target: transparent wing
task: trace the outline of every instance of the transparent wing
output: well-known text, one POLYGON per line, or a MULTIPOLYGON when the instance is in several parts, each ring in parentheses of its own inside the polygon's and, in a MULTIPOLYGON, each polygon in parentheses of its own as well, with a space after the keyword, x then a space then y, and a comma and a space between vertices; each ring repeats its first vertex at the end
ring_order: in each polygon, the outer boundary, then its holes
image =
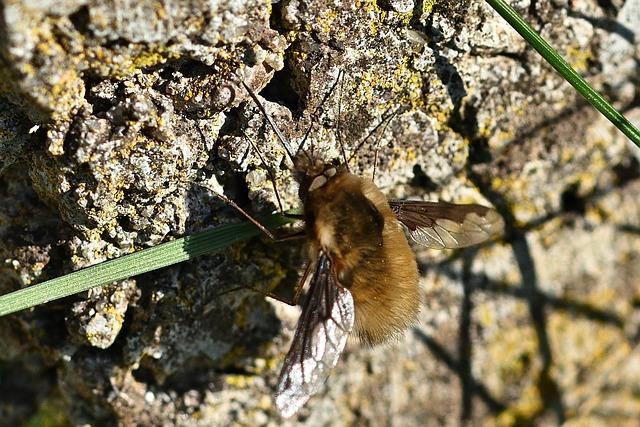
POLYGON ((310 286, 294 336, 290 349, 285 358, 275 393, 276 406, 283 417, 289 417, 295 414, 306 402, 309 398, 320 390, 330 372, 336 364, 344 348, 349 334, 353 328, 355 316, 353 299, 349 291, 339 285, 332 272, 330 259, 321 252, 317 261, 315 270, 310 280, 310 286))
POLYGON ((389 203, 392 210, 400 221, 406 226, 413 241, 427 247, 437 249, 450 249, 466 247, 480 243, 502 232, 504 228, 504 222, 501 216, 493 209, 474 204, 460 205, 438 202, 403 200, 397 200, 391 199, 389 203))

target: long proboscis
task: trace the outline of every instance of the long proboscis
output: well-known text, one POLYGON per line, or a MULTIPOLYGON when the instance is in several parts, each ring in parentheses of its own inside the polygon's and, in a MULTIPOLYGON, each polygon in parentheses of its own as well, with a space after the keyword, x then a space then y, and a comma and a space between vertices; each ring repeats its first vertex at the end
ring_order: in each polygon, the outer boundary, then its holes
POLYGON ((292 154, 290 143, 267 112, 265 108, 251 88, 242 80, 239 81, 243 86, 247 92, 256 104, 263 115, 275 133, 277 137, 283 146, 284 149, 291 162, 294 162, 294 154, 292 154))

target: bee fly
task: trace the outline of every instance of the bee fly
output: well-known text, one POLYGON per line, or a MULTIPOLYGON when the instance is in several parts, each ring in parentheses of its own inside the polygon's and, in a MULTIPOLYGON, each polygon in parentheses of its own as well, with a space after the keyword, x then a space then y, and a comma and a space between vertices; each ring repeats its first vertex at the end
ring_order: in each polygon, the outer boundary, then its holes
POLYGON ((460 248, 480 243, 502 232, 503 220, 495 210, 475 204, 459 205, 437 202, 405 200, 388 200, 373 182, 349 172, 347 164, 336 166, 310 154, 301 145, 294 154, 289 148, 289 144, 253 91, 241 80, 242 84, 280 140, 293 166, 294 177, 298 184, 307 238, 308 261, 298 289, 308 289, 290 349, 285 358, 275 393, 275 405, 283 417, 291 417, 320 389, 342 353, 348 337, 352 332, 364 345, 375 345, 398 337, 417 320, 420 300, 417 265, 401 223, 413 241, 428 248, 445 249, 460 248))

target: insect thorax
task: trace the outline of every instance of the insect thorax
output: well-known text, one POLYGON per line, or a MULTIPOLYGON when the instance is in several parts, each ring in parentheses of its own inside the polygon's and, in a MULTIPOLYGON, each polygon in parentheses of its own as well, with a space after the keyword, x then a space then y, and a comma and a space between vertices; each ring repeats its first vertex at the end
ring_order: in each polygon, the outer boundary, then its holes
MULTIPOLYGON (((368 260, 380 258, 382 249, 382 239, 385 219, 374 203, 362 192, 362 179, 345 171, 336 171, 333 176, 322 174, 312 177, 305 202, 305 214, 312 243, 329 255, 338 274, 341 285, 349 288, 354 268, 362 267, 368 260)), ((333 172, 328 168, 329 175, 333 172)))

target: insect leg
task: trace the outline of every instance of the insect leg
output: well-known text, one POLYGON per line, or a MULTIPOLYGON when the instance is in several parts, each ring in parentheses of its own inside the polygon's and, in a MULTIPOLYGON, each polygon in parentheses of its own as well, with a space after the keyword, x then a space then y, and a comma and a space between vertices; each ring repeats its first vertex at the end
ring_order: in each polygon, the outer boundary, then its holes
POLYGON ((274 241, 277 242, 282 242, 294 240, 298 240, 303 239, 307 237, 306 230, 302 229, 289 234, 282 235, 278 236, 275 237, 274 241))
POLYGON ((307 262, 307 264, 303 273, 295 288, 294 297, 293 296, 294 305, 297 305, 297 303, 301 294, 305 284, 313 267, 311 262, 307 262))
POLYGON ((259 229, 268 237, 273 240, 277 240, 277 239, 274 233, 245 211, 238 205, 232 200, 220 193, 214 192, 214 195, 237 211, 248 220, 252 223, 259 229))
MULTIPOLYGON (((265 226, 244 210, 236 203, 221 193, 222 192, 201 183, 199 184, 209 190, 219 199, 224 203, 233 208, 257 227, 261 231, 272 240, 278 240, 274 232, 265 226)), ((283 211, 279 195, 275 186, 275 180, 270 170, 266 165, 263 158, 258 150, 256 150, 264 166, 272 180, 276 196, 281 212, 283 211)), ((202 138, 205 140, 205 136, 201 128, 196 123, 196 127, 202 138)), ((250 142, 251 146, 255 148, 255 146, 245 133, 245 137, 250 142)))
POLYGON ((312 267, 312 263, 307 263, 303 274, 294 288, 293 296, 289 298, 280 295, 272 291, 266 291, 259 288, 248 286, 239 286, 228 289, 214 295, 210 298, 212 301, 205 305, 203 311, 205 315, 216 307, 216 299, 224 295, 241 290, 251 290, 260 294, 266 297, 272 298, 291 306, 297 306, 300 296, 311 271, 312 267))
POLYGON ((284 211, 279 194, 276 183, 275 176, 272 170, 266 163, 263 157, 261 152, 251 139, 247 136, 243 129, 242 131, 244 137, 248 140, 251 146, 257 154, 261 162, 267 173, 272 184, 280 212, 284 211))
POLYGON ((242 290, 250 290, 258 293, 266 297, 268 297, 284 303, 291 306, 297 306, 297 298, 295 295, 293 300, 282 297, 275 293, 262 290, 258 288, 245 286, 239 286, 229 289, 228 289, 211 297, 211 302, 207 303, 203 309, 203 313, 206 314, 212 310, 216 307, 216 299, 224 295, 234 292, 242 290))
MULTIPOLYGON (((266 292, 258 290, 262 294, 269 297, 292 306, 298 305, 299 299, 312 271, 312 263, 308 262, 306 266, 302 275, 293 289, 293 295, 289 298, 290 295, 284 296, 280 293, 275 292, 279 289, 276 287, 273 291, 266 292)), ((297 237, 295 234, 293 238, 297 237)), ((304 234, 301 236, 304 237, 304 234)))
POLYGON ((297 214, 289 213, 284 212, 283 214, 285 217, 300 220, 304 220, 305 218, 305 216, 301 214, 297 214))
MULTIPOLYGON (((279 235, 274 231, 271 230, 256 219, 244 210, 232 200, 220 193, 214 193, 214 195, 237 211, 259 229, 268 237, 275 242, 279 242, 303 239, 307 236, 305 230, 299 230, 289 234, 279 235)), ((299 218, 299 215, 289 214, 285 215, 295 218, 299 218)))
POLYGON ((304 270, 303 274, 294 288, 294 291, 292 299, 287 299, 273 292, 260 292, 269 297, 292 306, 298 305, 299 298, 310 275, 312 271, 313 266, 311 262, 308 262, 304 270))

